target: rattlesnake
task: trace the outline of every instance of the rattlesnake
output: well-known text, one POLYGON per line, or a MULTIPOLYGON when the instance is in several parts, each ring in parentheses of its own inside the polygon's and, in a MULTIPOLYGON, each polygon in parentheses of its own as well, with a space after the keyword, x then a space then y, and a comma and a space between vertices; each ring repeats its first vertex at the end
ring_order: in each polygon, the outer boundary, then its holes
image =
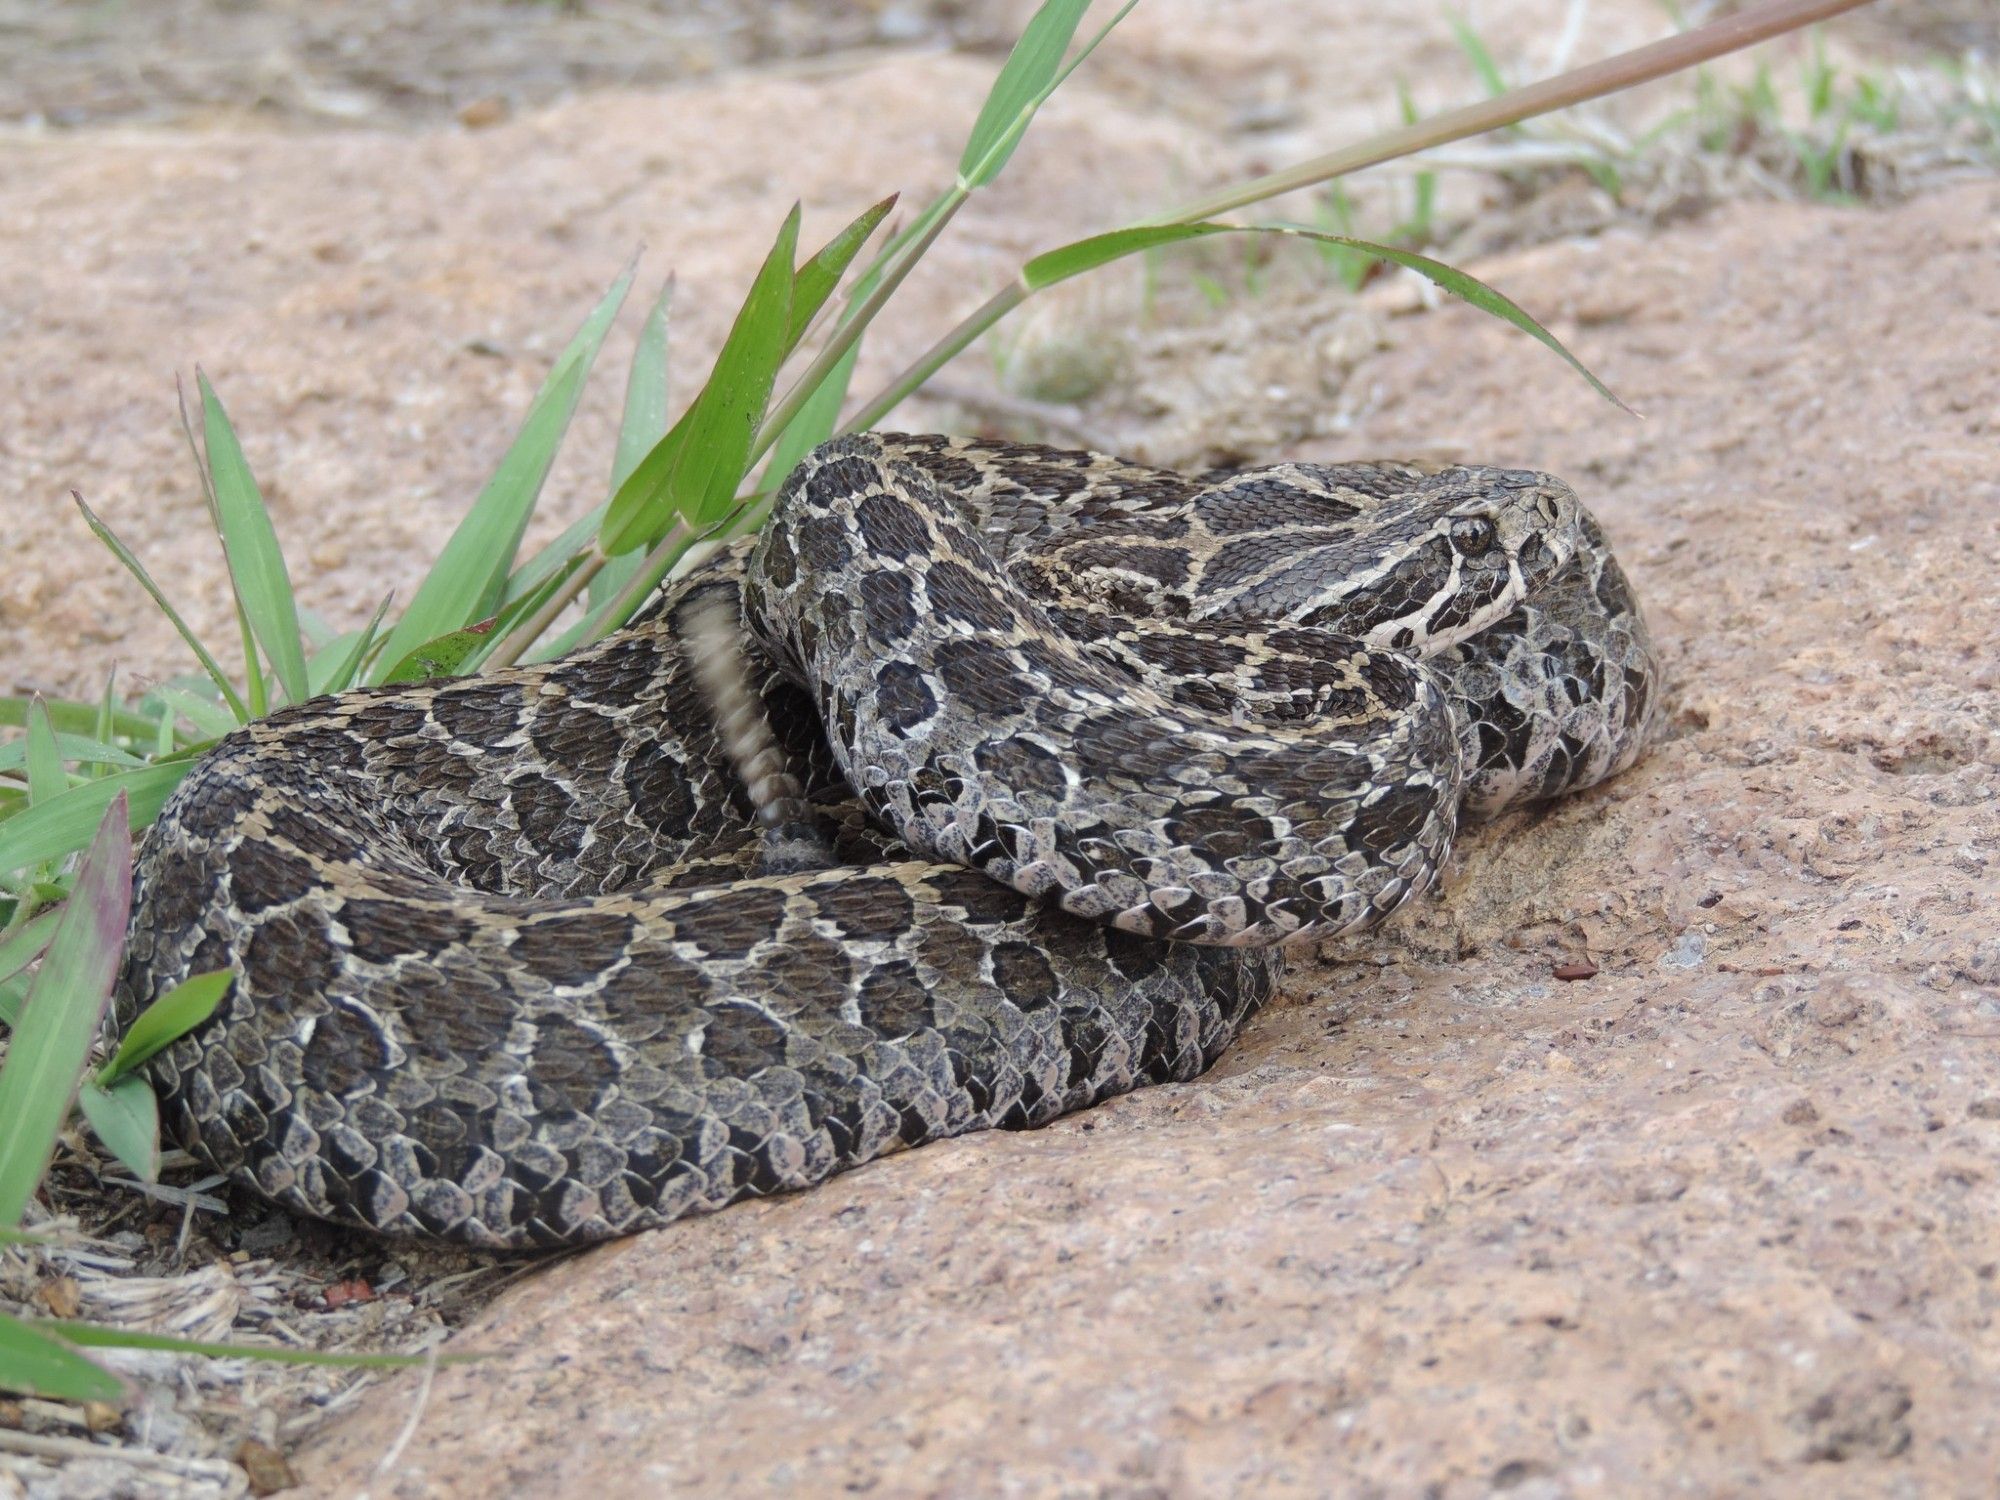
POLYGON ((193 1151, 289 1208, 344 1223, 506 1249, 580 1243, 811 1183, 895 1149, 978 1128, 1033 1126, 1139 1085, 1201 1074, 1273 990, 1281 946, 1363 928, 1431 884, 1460 818, 1586 786, 1633 762, 1656 716, 1659 672, 1636 604, 1598 526, 1561 481, 1530 471, 1392 463, 1291 465, 1187 477, 1097 455, 930 437, 867 435, 823 445, 789 477, 760 536, 725 546, 625 629, 567 659, 470 678, 347 692, 291 707, 227 736, 191 771, 144 841, 119 1007, 126 1017, 189 974, 224 968, 235 980, 216 1016, 152 1063, 172 1129, 193 1151), (706 701, 686 642, 698 609, 742 623, 750 695, 706 701), (747 751, 715 724, 746 719, 777 742, 747 751))

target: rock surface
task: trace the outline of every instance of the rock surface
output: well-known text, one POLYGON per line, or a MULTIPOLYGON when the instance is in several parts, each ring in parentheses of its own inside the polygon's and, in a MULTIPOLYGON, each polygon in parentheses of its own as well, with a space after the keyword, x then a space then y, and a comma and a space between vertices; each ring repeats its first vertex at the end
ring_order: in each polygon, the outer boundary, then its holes
POLYGON ((1139 1094, 1033 1134, 972 1137, 878 1163, 804 1197, 741 1208, 580 1256, 510 1292, 457 1342, 493 1358, 437 1372, 410 1441, 386 1476, 373 1473, 418 1396, 402 1378, 299 1456, 313 1493, 414 1496, 486 1493, 1271 1494, 1979 1493, 2000 1464, 2000 949, 1992 914, 2000 835, 2000 669, 1992 579, 2000 560, 2000 189, 1980 185, 1883 213, 1747 205, 1652 239, 1544 246, 1507 267, 1505 284, 1572 334, 1646 421, 1618 417, 1504 332, 1460 311, 1411 319, 1351 379, 1352 451, 1463 454, 1565 470, 1603 514, 1650 609, 1677 684, 1673 737, 1626 778, 1538 817, 1514 817, 1470 839, 1441 899, 1371 944, 1299 963, 1283 997, 1207 1079, 1139 1094))
MULTIPOLYGON (((1238 444, 1330 456, 1394 453, 1547 466, 1570 477, 1607 522, 1661 637, 1675 685, 1673 733, 1638 770, 1595 794, 1473 834, 1438 899, 1370 942, 1298 960, 1282 997, 1208 1078, 1137 1095, 1033 1134, 967 1138, 882 1162, 822 1188, 587 1253, 525 1280, 457 1340, 491 1359, 386 1382, 293 1459, 312 1495, 933 1495, 1990 1493, 2000 1454, 2000 944, 1992 914, 2000 843, 2000 189, 1987 183, 1884 210, 1739 205, 1661 233, 1555 244, 1473 268, 1546 318, 1647 420, 1622 418, 1522 338, 1460 307, 1419 313, 1399 282, 1371 290, 1359 329, 1347 302, 1279 296, 1133 352, 1137 442, 1170 463, 1238 444)), ((133 681, 181 669, 181 649, 61 502, 80 483, 211 639, 231 636, 163 376, 191 350, 220 378, 311 603, 351 626, 436 547, 497 456, 564 331, 641 237, 680 271, 676 390, 690 389, 790 192, 810 188, 808 239, 889 186, 940 181, 991 71, 988 59, 906 57, 833 77, 765 76, 572 101, 472 132, 112 135, 11 145, 0 166, 9 360, 0 375, 11 540, 45 565, 0 576, 5 687, 91 692, 114 649, 133 681)), ((912 295, 921 320, 875 343, 878 376, 1034 250, 1232 171, 1354 133, 1399 70, 1449 99, 1450 39, 1337 0, 1246 6, 1256 24, 1205 25, 1201 0, 1146 5, 1077 108, 1052 112, 912 295), (1346 40, 1302 64, 1298 25, 1346 40)), ((557 521, 590 499, 615 417, 615 380, 592 392, 552 490, 557 521)), ((1597 5, 1587 51, 1648 35, 1653 9, 1597 5)), ((1502 55, 1550 9, 1519 0, 1481 10, 1502 55)))

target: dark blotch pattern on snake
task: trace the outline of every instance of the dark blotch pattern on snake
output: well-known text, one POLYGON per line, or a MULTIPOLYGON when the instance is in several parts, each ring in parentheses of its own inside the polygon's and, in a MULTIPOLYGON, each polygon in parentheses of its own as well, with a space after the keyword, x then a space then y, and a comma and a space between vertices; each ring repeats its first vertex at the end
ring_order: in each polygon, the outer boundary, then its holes
POLYGON ((1587 786, 1632 763, 1656 718, 1659 673, 1635 603, 1598 527, 1563 483, 1540 473, 1473 467, 1292 464, 1191 478, 1096 455, 940 438, 868 435, 824 445, 789 478, 764 531, 695 567, 625 631, 563 660, 474 678, 348 692, 283 710, 224 739, 191 772, 143 843, 120 1007, 124 1018, 191 973, 228 969, 235 981, 215 1017, 151 1064, 172 1130, 192 1151, 291 1209, 351 1225, 510 1249, 580 1243, 809 1184, 897 1149, 975 1129, 1031 1127, 1146 1083, 1195 1078, 1273 991, 1281 947, 1367 927, 1431 884, 1461 818, 1587 786), (685 616, 702 601, 742 622, 749 674, 800 796, 840 863, 781 874, 696 676, 685 616))

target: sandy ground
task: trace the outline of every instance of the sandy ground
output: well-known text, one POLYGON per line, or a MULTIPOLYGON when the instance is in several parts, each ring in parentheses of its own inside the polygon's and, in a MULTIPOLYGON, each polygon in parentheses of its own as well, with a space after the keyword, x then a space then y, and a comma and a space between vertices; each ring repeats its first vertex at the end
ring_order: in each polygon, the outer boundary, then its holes
MULTIPOLYGON (((1159 461, 1403 453, 1545 466, 1568 475, 1607 521, 1655 621, 1676 685, 1674 737, 1633 775, 1540 818, 1514 818, 1468 842, 1440 900, 1373 944, 1300 963, 1284 997, 1209 1079, 1139 1095, 1033 1135, 950 1142, 778 1201, 579 1257, 520 1283, 459 1337, 492 1361, 379 1384, 293 1456, 314 1494, 744 1493, 1187 1495, 1225 1493, 1983 1493, 2000 1463, 1992 1323, 2000 1137, 2000 960, 1990 933, 2000 729, 1992 568, 2000 561, 1999 188, 1931 191, 1893 209, 1692 201, 1669 227, 1568 235, 1550 197, 1526 199, 1552 242, 1471 265, 1549 320, 1647 419, 1623 419, 1517 334, 1384 280, 1355 301, 1286 278, 1201 317, 1140 316, 1135 279, 1058 304, 950 377, 976 394, 1088 346, 1116 354, 1056 417, 1159 461), (1599 976, 1563 985, 1551 969, 1587 958, 1599 976)), ((424 88, 337 65, 338 49, 298 43, 315 93, 213 91, 191 63, 128 100, 106 87, 68 129, 25 124, 0 144, 2 473, 18 565, 0 577, 5 688, 92 692, 115 660, 128 687, 186 669, 179 645, 67 509, 75 484, 142 553, 204 634, 231 635, 171 403, 171 370, 202 359, 232 407, 307 599, 337 626, 404 591, 491 467, 554 350, 637 243, 677 275, 676 392, 691 390, 755 255, 795 194, 819 235, 887 188, 942 180, 1018 6, 857 7, 807 35, 766 29, 692 62, 663 44, 629 75, 528 68, 538 54, 471 7, 514 71, 453 73, 448 46, 398 52, 424 88), (360 97, 337 128, 311 98, 360 97)), ((884 376, 1036 248, 1394 120, 1393 77, 1436 105, 1474 90, 1446 29, 1355 0, 1213 9, 1165 0, 1143 6, 910 291, 911 317, 875 339, 861 385, 884 376)), ((238 1304, 260 1306, 251 1251, 391 1289, 377 1338, 410 1336, 445 1265, 288 1224, 242 1200, 198 1235, 237 1253, 238 1304)), ((1980 44, 1993 18, 1978 6, 1895 4, 1834 34, 1850 49, 1980 44)), ((549 497, 556 520, 596 498, 615 420, 614 380, 588 397, 549 497)), ((269 1385, 235 1424, 207 1415, 175 1441, 226 1458, 245 1429, 287 1448, 315 1422, 269 1385)), ((1500 57, 1537 72, 1554 47, 1558 6, 1512 0, 1474 17, 1500 57)), ((1592 6, 1579 57, 1651 36, 1651 9, 1592 6)), ((110 1461, 28 1475, 34 1494, 119 1493, 110 1461)), ((58 115, 0 49, 0 116, 58 115)), ((169 1446, 173 1400, 151 1385, 124 1438, 169 1446)), ((917 406, 911 421, 990 422, 1006 402, 917 406)), ((1519 209, 1519 191, 1468 179, 1452 201, 1519 209)))

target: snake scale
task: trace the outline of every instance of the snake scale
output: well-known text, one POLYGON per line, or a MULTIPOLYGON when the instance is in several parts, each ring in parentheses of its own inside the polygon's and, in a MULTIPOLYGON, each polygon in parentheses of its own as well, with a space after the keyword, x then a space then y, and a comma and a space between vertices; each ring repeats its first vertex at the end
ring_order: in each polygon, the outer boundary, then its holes
POLYGON ((1031 1127, 1140 1085, 1200 1075, 1273 991, 1283 946, 1365 928, 1432 883, 1460 820, 1593 784, 1636 760, 1657 717, 1659 671, 1636 603, 1598 525, 1559 479, 1503 468, 1296 463, 1188 477, 1090 453, 873 433, 823 445, 790 475, 761 534, 721 547, 621 631, 565 659, 463 679, 355 690, 293 706, 230 734, 197 764, 144 839, 118 1010, 125 1018, 190 974, 227 969, 234 980, 217 1014, 151 1063, 170 1128, 193 1152, 291 1210, 376 1230, 517 1250, 586 1242, 809 1184, 897 1149, 976 1129, 1031 1127), (731 622, 738 645, 701 644, 697 613, 731 622))

